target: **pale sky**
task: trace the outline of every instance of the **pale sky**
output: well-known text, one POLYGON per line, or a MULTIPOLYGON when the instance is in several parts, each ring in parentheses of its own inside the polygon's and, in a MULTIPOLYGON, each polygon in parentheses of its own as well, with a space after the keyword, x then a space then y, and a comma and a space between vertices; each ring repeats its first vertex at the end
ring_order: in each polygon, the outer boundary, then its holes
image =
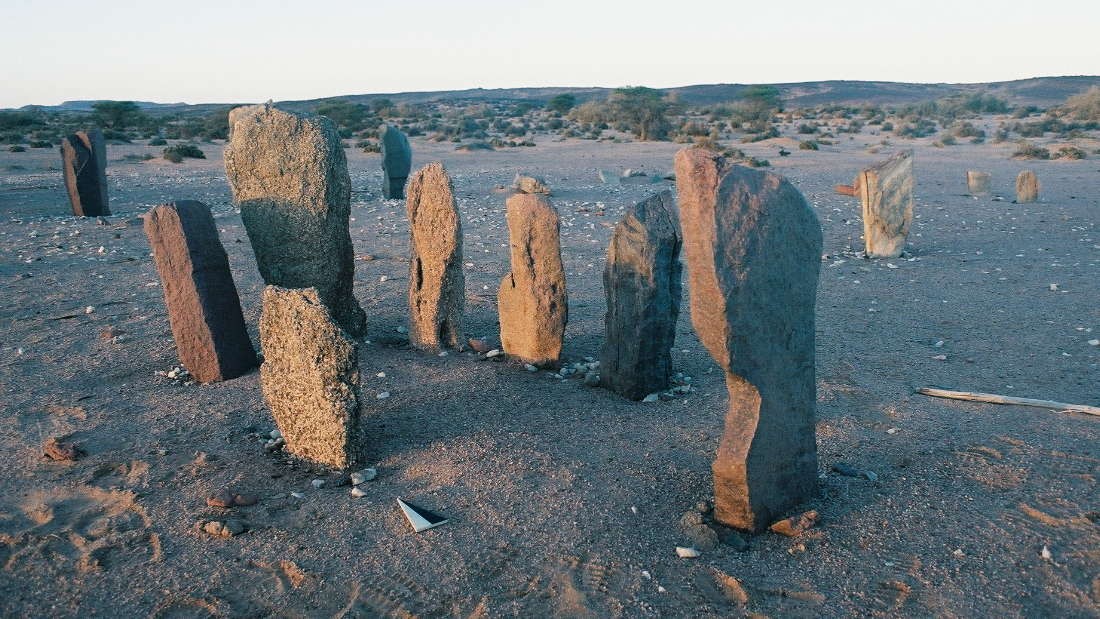
POLYGON ((678 0, 601 3, 594 0, 561 0, 527 3, 498 0, 275 1, 149 0, 0 0, 0 108, 83 99, 145 100, 163 102, 251 102, 387 92, 535 86, 603 86, 644 85, 658 88, 707 83, 766 83, 843 79, 919 82, 985 82, 1049 75, 1100 75, 1100 0, 979 2, 975 1, 803 0, 778 1, 678 0))

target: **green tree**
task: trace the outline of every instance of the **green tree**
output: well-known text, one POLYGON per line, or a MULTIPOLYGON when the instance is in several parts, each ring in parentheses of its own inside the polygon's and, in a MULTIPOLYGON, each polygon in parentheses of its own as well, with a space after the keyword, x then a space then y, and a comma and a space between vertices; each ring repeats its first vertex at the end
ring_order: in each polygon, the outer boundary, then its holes
POLYGON ((330 99, 317 104, 314 110, 317 114, 330 118, 339 128, 354 132, 359 131, 367 125, 366 121, 370 116, 370 110, 364 105, 340 99, 330 99))
POLYGON ((666 139, 670 126, 666 115, 670 112, 671 104, 661 91, 645 87, 625 87, 616 89, 608 98, 608 105, 611 117, 617 122, 625 123, 636 137, 644 141, 666 139))
POLYGON ((546 106, 547 110, 564 114, 570 111, 576 104, 576 96, 570 93, 564 93, 555 96, 549 100, 546 106))
POLYGON ((373 112, 377 115, 383 117, 393 116, 396 110, 396 107, 392 100, 385 98, 378 98, 370 101, 370 105, 373 112))
POLYGON ((101 101, 93 104, 93 116, 98 123, 115 130, 121 130, 147 122, 147 118, 138 105, 131 101, 101 101))

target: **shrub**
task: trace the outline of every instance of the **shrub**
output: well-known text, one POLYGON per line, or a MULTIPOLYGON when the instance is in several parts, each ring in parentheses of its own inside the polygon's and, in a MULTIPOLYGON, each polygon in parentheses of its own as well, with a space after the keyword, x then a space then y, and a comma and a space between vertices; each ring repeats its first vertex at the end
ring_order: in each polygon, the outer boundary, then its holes
POLYGON ((1056 156, 1057 159, 1061 159, 1076 160, 1085 159, 1086 155, 1085 151, 1074 146, 1064 146, 1057 151, 1056 156))
POLYGON ((800 142, 799 147, 800 150, 810 150, 815 151, 819 150, 819 146, 817 142, 812 140, 808 141, 804 141, 800 142))
POLYGON ((570 93, 562 93, 550 99, 546 106, 546 109, 556 113, 564 114, 570 111, 576 104, 576 97, 570 93))
POLYGON ((1048 149, 1036 146, 1026 141, 1020 141, 1017 148, 1012 158, 1021 159, 1035 159, 1046 160, 1050 159, 1050 154, 1048 149))
POLYGON ((8 151, 13 153, 20 152, 25 152, 26 148, 20 145, 16 144, 17 145, 13 145, 9 146, 8 151))
POLYGON ((46 140, 34 140, 30 142, 30 148, 51 148, 54 144, 50 141, 46 140))
POLYGON ((892 131, 894 130, 894 126, 892 122, 887 121, 882 123, 881 128, 884 131, 892 131))
POLYGON ((139 154, 128 154, 124 156, 124 160, 134 162, 146 161, 154 159, 154 156, 148 153, 137 155, 139 154))
POLYGON ((195 144, 178 144, 180 145, 169 146, 163 150, 163 155, 165 159, 174 163, 181 163, 184 158, 189 158, 206 159, 204 154, 195 144))
POLYGON ((968 121, 964 121, 962 122, 957 122, 952 128, 952 135, 957 138, 976 137, 985 137, 985 132, 968 121))
POLYGON ((800 134, 816 134, 818 131, 818 126, 806 123, 801 123, 796 131, 800 134))
POLYGON ((161 137, 155 137, 148 142, 148 146, 162 146, 167 145, 167 140, 161 137))
POLYGON ((1072 118, 1076 120, 1089 121, 1100 121, 1100 87, 1096 86, 1092 86, 1083 93, 1069 97, 1061 109, 1065 113, 1072 118))

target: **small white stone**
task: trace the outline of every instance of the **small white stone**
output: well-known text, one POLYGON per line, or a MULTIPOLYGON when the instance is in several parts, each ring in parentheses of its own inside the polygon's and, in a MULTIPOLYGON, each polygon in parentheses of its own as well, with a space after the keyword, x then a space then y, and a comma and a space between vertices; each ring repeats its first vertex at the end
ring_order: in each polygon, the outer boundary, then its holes
POLYGON ((389 397, 390 397, 390 393, 388 391, 384 391, 377 394, 376 399, 380 399, 378 400, 385 399, 389 397))
POLYGON ((448 351, 442 351, 436 356, 440 357, 444 357, 448 356, 448 351))
POLYGON ((86 306, 85 310, 85 314, 92 314, 95 310, 94 306, 86 306))
POLYGON ((632 513, 636 515, 638 514, 638 510, 636 506, 631 506, 630 509, 632 513))
POLYGON ((658 585, 657 589, 659 593, 667 593, 667 589, 666 589, 662 586, 658 585))
POLYGON ((396 332, 401 333, 403 334, 408 333, 408 329, 403 326, 399 326, 395 328, 396 332))
POLYGON ((1052 554, 1049 548, 1044 544, 1041 550, 1041 557, 1045 560, 1052 561, 1052 554))
POLYGON ((304 499, 305 497, 306 496, 302 493, 298 492, 291 492, 290 495, 291 496, 298 499, 304 499))
POLYGON ((681 558, 697 558, 701 556, 701 552, 694 548, 688 547, 684 547, 676 546, 676 552, 677 556, 681 558))
POLYGON ((942 355, 937 355, 932 357, 933 360, 946 361, 947 357, 948 356, 940 354, 942 355))
POLYGON ((934 343, 934 347, 941 348, 939 347, 943 347, 944 343, 944 341, 942 340, 938 340, 938 341, 934 343))
POLYGON ((1052 291, 1058 291, 1059 289, 1059 285, 1055 283, 1053 283, 1049 285, 1049 290, 1052 291))
POLYGON ((652 393, 645 396, 642 400, 643 403, 651 403, 659 401, 659 393, 652 393))
POLYGON ((1091 346, 1100 346, 1100 339, 1092 339, 1087 342, 1091 346))
POLYGON ((503 354, 503 351, 499 349, 494 349, 489 351, 485 354, 486 358, 491 358, 499 356, 503 354))
POLYGON ((350 492, 351 496, 355 498, 360 498, 366 496, 366 492, 358 487, 353 487, 350 492))
POLYGON ((382 275, 384 276, 380 276, 379 281, 381 282, 385 282, 388 280, 388 276, 382 275))
POLYGON ((897 428, 891 428, 886 431, 887 433, 892 435, 897 433, 900 430, 897 428))
POLYGON ((533 373, 538 371, 538 369, 535 365, 525 363, 524 366, 527 371, 533 373))
POLYGON ((376 375, 376 377, 380 378, 384 378, 386 377, 386 373, 384 371, 382 372, 378 372, 376 375))
POLYGON ((269 433, 270 438, 273 439, 278 439, 282 437, 281 431, 280 430, 276 428, 269 433))
POLYGON ((311 482, 312 487, 315 489, 319 489, 323 488, 325 484, 325 480, 321 479, 313 479, 311 482))

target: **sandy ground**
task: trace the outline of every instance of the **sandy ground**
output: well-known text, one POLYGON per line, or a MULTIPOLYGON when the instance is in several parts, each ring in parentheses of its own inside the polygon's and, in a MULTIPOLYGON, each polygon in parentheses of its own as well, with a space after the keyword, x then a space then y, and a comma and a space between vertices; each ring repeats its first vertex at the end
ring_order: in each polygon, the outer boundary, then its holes
MULTIPOLYGON (((240 219, 231 204, 218 145, 204 145, 207 161, 126 163, 123 155, 161 150, 140 145, 108 147, 112 216, 106 224, 69 217, 55 150, 0 155, 0 614, 36 616, 740 616, 1100 616, 1100 419, 1055 411, 935 400, 912 392, 926 384, 1099 405, 1099 339, 1100 161, 1022 162, 1009 160, 1013 144, 934 148, 925 141, 900 143, 916 146, 917 212, 909 258, 866 262, 853 252, 862 246, 858 201, 831 192, 899 144, 869 153, 880 137, 862 135, 816 151, 776 157, 776 143, 744 146, 797 184, 818 212, 826 236, 817 314, 820 473, 819 525, 798 539, 763 533, 686 560, 675 557, 681 514, 712 495, 710 468, 727 402, 722 376, 692 332, 685 300, 674 353, 675 369, 693 377, 698 391, 668 402, 633 404, 603 390, 463 354, 426 356, 401 345, 406 309, 408 229, 402 201, 382 201, 379 156, 348 150, 354 188, 351 229, 356 251, 356 294, 369 315, 369 343, 360 348, 369 452, 380 474, 357 500, 330 474, 264 451, 261 437, 274 428, 254 373, 219 385, 189 385, 157 374, 178 364, 160 289, 137 214, 168 199, 201 199, 215 211, 255 342, 262 284, 240 219), (451 517, 443 527, 414 535, 395 505, 401 496, 451 517), (1040 204, 1013 205, 1013 177, 1024 166, 1036 170, 1044 188, 1040 204), (87 452, 73 464, 42 458, 43 440, 67 434, 87 452), (259 504, 226 511, 206 506, 205 498, 227 486, 259 495, 259 504), (964 196, 966 168, 990 170, 1002 201, 964 196), (250 530, 227 540, 195 531, 197 521, 239 517, 250 530), (831 470, 838 461, 876 472, 877 481, 841 476, 831 470)), ((440 158, 453 174, 465 228, 468 334, 496 338, 495 291, 508 259, 502 195, 492 190, 521 170, 546 176, 560 212, 570 306, 564 356, 571 362, 598 355, 605 305, 600 274, 612 227, 626 206, 662 186, 618 187, 598 183, 596 168, 669 170, 677 144, 554 142, 543 136, 538 147, 469 155, 414 139, 415 166, 440 158)))

